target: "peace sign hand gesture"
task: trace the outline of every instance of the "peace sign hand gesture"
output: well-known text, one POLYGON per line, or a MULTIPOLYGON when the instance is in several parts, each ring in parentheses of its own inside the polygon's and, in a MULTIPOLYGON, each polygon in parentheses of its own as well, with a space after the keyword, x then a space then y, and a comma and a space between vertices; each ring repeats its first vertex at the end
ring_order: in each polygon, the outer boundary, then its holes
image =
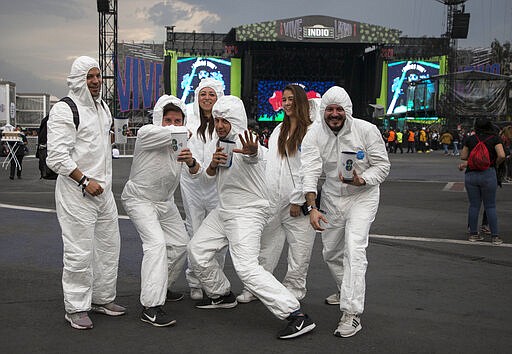
POLYGON ((233 152, 237 153, 241 153, 246 155, 250 155, 252 156, 257 154, 258 150, 258 136, 253 134, 247 130, 244 132, 245 140, 241 133, 239 136, 240 140, 242 144, 242 149, 233 149, 233 152))

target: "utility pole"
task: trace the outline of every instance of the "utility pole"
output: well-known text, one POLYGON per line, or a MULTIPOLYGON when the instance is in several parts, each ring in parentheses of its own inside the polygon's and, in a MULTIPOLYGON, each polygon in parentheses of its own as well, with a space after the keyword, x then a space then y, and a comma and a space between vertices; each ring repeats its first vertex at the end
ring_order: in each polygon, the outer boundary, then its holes
POLYGON ((462 39, 467 38, 469 25, 469 13, 465 13, 465 7, 464 3, 468 0, 435 0, 438 2, 442 3, 447 6, 447 21, 446 32, 442 36, 450 39, 450 44, 448 60, 448 74, 450 74, 445 92, 447 93, 447 100, 445 103, 445 107, 449 109, 443 109, 445 113, 447 120, 452 123, 459 123, 457 117, 455 110, 455 78, 454 73, 458 71, 457 64, 457 39, 462 39))
POLYGON ((103 78, 102 97, 109 107, 113 117, 116 117, 118 112, 117 93, 117 83, 116 85, 118 67, 117 63, 118 23, 117 18, 118 0, 97 0, 97 7, 99 15, 99 63, 103 78))

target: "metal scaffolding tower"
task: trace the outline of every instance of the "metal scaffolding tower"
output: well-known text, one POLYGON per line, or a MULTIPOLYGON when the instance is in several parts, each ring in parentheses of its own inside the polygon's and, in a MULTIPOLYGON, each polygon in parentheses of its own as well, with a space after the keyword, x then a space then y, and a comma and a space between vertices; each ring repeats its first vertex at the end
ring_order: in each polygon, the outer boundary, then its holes
POLYGON ((102 97, 108 105, 113 116, 116 117, 118 112, 116 79, 117 77, 117 62, 118 24, 117 16, 118 0, 97 0, 97 5, 99 16, 99 63, 103 78, 102 97))

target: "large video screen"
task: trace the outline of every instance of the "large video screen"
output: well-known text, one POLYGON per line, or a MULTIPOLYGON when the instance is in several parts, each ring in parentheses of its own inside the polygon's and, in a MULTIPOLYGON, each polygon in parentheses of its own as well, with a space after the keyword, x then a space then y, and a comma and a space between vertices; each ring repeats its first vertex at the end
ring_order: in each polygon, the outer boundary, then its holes
POLYGON ((428 78, 432 76, 439 75, 440 66, 439 62, 427 61, 395 61, 388 63, 388 74, 387 113, 388 115, 404 113, 408 111, 430 110, 433 105, 435 90, 434 84, 427 81, 427 85, 414 86, 410 86, 409 83, 428 78))
POLYGON ((231 70, 231 59, 200 57, 179 57, 177 61, 177 70, 178 74, 177 97, 187 104, 193 103, 194 97, 194 91, 195 89, 203 78, 212 78, 223 83, 224 87, 224 94, 230 94, 231 70))
POLYGON ((319 98, 331 87, 335 85, 335 81, 290 81, 268 80, 259 80, 257 88, 257 120, 263 122, 273 122, 271 121, 279 122, 283 120, 284 116, 284 112, 282 108, 282 99, 283 89, 289 84, 298 84, 302 86, 306 92, 308 99, 313 98, 319 98))

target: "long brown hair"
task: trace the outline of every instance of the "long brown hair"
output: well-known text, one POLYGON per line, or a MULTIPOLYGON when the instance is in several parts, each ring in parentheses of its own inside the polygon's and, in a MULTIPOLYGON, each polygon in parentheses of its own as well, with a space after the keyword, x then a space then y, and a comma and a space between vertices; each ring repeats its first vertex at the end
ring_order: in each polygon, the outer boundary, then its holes
POLYGON ((215 126, 214 123, 213 115, 210 115, 210 117, 207 117, 201 107, 199 107, 200 117, 200 125, 197 130, 197 133, 206 144, 206 131, 208 128, 208 133, 210 140, 212 137, 215 126))
POLYGON ((312 122, 309 115, 309 105, 306 93, 302 87, 294 84, 290 84, 285 87, 283 91, 290 90, 293 94, 293 108, 297 123, 296 127, 292 135, 288 137, 291 127, 290 117, 285 113, 278 140, 278 152, 283 159, 287 154, 287 150, 290 155, 295 155, 307 131, 308 127, 312 122))

